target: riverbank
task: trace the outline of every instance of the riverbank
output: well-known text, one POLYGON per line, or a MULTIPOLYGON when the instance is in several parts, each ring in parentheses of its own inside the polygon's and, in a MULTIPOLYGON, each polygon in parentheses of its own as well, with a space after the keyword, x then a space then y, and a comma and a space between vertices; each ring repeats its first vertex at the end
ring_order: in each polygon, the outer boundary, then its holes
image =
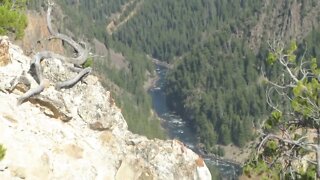
POLYGON ((164 91, 165 77, 167 70, 166 68, 157 65, 156 70, 157 78, 153 77, 149 79, 145 86, 150 88, 148 92, 152 96, 153 109, 158 117, 162 120, 161 124, 166 131, 169 139, 177 139, 185 144, 189 148, 198 154, 202 156, 205 161, 205 163, 217 170, 221 176, 227 179, 237 179, 242 171, 241 164, 238 163, 231 160, 227 160, 226 158, 221 158, 215 155, 208 155, 203 152, 197 147, 198 141, 194 131, 185 120, 184 120, 178 115, 170 110, 167 106, 165 93, 164 91))
POLYGON ((148 78, 145 82, 143 86, 144 90, 148 91, 153 87, 155 87, 157 82, 160 78, 158 74, 155 72, 154 71, 153 75, 149 72, 148 71, 147 78, 148 78))

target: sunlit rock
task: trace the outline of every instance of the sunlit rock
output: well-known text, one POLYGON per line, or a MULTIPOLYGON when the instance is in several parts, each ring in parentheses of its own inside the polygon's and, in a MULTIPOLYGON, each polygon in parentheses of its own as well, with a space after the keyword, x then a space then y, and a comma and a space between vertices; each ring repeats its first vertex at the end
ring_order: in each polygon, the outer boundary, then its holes
POLYGON ((9 43, 9 50, 12 63, 0 68, 0 142, 7 150, 5 157, 0 163, 0 179, 107 179, 163 179, 167 180, 174 179, 211 179, 210 172, 201 158, 182 143, 176 140, 169 140, 165 141, 156 139, 149 140, 145 137, 130 132, 120 109, 116 107, 110 93, 103 88, 97 77, 90 75, 69 89, 56 90, 53 84, 63 79, 71 77, 76 74, 56 59, 44 60, 43 65, 44 77, 48 80, 48 84, 42 93, 31 98, 20 105, 17 105, 17 100, 23 92, 14 86, 14 79, 24 75, 29 81, 30 89, 38 85, 28 72, 31 59, 23 55, 20 48, 9 43))

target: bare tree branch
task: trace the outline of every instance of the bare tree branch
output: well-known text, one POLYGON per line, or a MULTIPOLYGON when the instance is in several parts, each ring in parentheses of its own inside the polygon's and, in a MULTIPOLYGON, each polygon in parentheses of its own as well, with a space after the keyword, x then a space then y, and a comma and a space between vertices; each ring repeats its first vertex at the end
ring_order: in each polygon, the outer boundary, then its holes
POLYGON ((62 88, 68 88, 74 86, 82 77, 91 72, 91 68, 89 67, 84 69, 78 74, 78 75, 73 78, 69 80, 57 83, 55 86, 56 89, 59 90, 62 88))
MULTIPOLYGON (((51 14, 54 3, 48 0, 47 19, 47 24, 49 32, 52 36, 50 39, 54 38, 63 40, 72 46, 77 52, 77 57, 74 58, 62 56, 62 55, 49 51, 44 51, 36 53, 33 58, 30 68, 31 74, 33 71, 35 80, 39 83, 39 86, 35 88, 28 91, 18 99, 18 104, 20 104, 30 97, 38 94, 42 92, 48 84, 47 80, 43 79, 41 63, 42 60, 50 58, 60 59, 61 61, 71 63, 75 65, 80 66, 85 63, 88 57, 90 50, 86 44, 87 43, 81 42, 82 46, 78 43, 68 36, 54 31, 52 27, 51 21, 51 14)), ((86 68, 81 70, 74 68, 79 74, 73 78, 62 82, 58 82, 55 86, 57 90, 64 88, 68 88, 74 85, 79 81, 86 75, 91 72, 91 68, 86 68)))
POLYGON ((76 42, 71 38, 70 37, 60 33, 56 32, 53 30, 51 22, 52 22, 51 17, 52 8, 54 4, 53 3, 49 3, 47 13, 47 23, 48 29, 49 31, 52 36, 50 39, 51 39, 55 38, 60 39, 68 43, 69 44, 77 51, 78 55, 76 58, 64 58, 63 60, 67 62, 69 62, 73 64, 82 65, 86 61, 89 54, 90 50, 86 45, 86 43, 82 42, 80 42, 84 45, 84 49, 79 43, 76 42))

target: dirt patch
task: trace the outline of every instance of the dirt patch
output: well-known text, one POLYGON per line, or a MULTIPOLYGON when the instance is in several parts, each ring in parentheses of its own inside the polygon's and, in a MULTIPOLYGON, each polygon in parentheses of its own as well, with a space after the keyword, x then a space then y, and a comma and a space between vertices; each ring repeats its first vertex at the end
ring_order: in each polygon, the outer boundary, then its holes
POLYGON ((248 159, 252 153, 252 148, 253 142, 249 142, 244 148, 240 148, 234 145, 220 146, 224 151, 225 153, 224 158, 229 159, 238 163, 241 164, 245 163, 246 159, 247 161, 248 159))
POLYGON ((128 63, 125 58, 121 53, 118 53, 111 49, 109 49, 110 56, 108 57, 110 57, 110 61, 112 66, 118 69, 128 68, 128 63))
POLYGON ((108 50, 107 48, 103 43, 96 39, 93 40, 93 41, 95 52, 96 54, 102 56, 106 56, 108 54, 108 50))
POLYGON ((46 16, 43 14, 38 13, 33 11, 29 11, 28 13, 27 11, 28 24, 27 28, 25 30, 25 34, 23 39, 16 42, 24 51, 27 55, 31 55, 32 53, 37 52, 43 49, 56 52, 56 53, 63 54, 64 50, 63 45, 61 40, 54 39, 50 41, 46 39, 50 37, 50 34, 47 28, 46 16))

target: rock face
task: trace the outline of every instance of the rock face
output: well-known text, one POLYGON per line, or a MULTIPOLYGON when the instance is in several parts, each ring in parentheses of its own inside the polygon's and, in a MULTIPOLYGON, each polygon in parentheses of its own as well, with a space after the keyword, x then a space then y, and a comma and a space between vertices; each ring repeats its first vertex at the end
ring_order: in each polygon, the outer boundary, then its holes
MULTIPOLYGON (((109 92, 102 87, 97 77, 90 75, 70 89, 55 90, 52 84, 57 81, 64 80, 76 75, 57 59, 44 60, 42 65, 45 77, 51 82, 43 92, 17 107, 17 98, 27 89, 12 87, 17 77, 32 77, 28 73, 31 59, 25 56, 20 48, 3 39, 9 44, 9 54, 12 61, 4 67, 0 67, 0 143, 7 149, 5 157, 0 163, 0 179, 73 179, 115 179, 119 180, 134 179, 152 180, 157 179, 211 179, 211 175, 202 159, 180 142, 176 140, 169 140, 165 141, 156 139, 150 140, 145 137, 131 133, 127 128, 127 124, 121 113, 120 109, 115 106, 109 92)), ((31 88, 37 85, 35 81, 31 81, 27 88, 31 88)))

